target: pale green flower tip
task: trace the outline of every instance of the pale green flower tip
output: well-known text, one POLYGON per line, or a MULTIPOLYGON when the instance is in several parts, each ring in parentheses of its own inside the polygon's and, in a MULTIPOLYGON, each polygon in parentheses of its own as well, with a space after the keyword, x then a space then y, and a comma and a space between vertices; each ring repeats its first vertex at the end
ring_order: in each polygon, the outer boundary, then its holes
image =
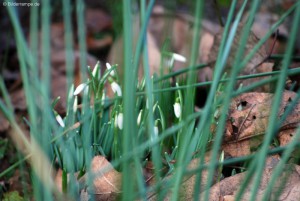
POLYGON ((174 60, 185 63, 186 62, 186 58, 183 56, 179 54, 175 53, 172 53, 174 54, 172 55, 174 60))

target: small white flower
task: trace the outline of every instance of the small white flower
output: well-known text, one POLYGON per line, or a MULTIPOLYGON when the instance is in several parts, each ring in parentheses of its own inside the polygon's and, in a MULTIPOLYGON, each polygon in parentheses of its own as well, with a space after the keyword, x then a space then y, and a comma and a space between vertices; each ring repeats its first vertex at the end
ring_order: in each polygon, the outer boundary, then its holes
MULTIPOLYGON (((106 63, 106 66, 109 71, 111 68, 112 68, 110 64, 108 63, 106 63)), ((115 76, 115 73, 113 69, 110 73, 111 76, 115 76)))
POLYGON ((117 125, 120 130, 124 129, 123 128, 123 113, 119 113, 117 116, 117 125))
POLYGON ((174 109, 174 112, 176 117, 179 118, 181 117, 181 106, 179 102, 177 102, 173 105, 174 109))
POLYGON ((146 109, 149 109, 149 102, 147 98, 146 101, 146 109))
POLYGON ((143 109, 142 111, 141 109, 137 118, 137 125, 140 125, 142 113, 143 109))
POLYGON ((111 87, 114 93, 115 93, 119 96, 122 96, 122 92, 120 87, 116 82, 112 82, 111 85, 111 87))
POLYGON ((75 96, 82 92, 87 85, 86 83, 83 83, 79 85, 75 90, 73 94, 75 96))
POLYGON ((73 105, 73 109, 74 113, 77 111, 78 101, 78 96, 75 96, 73 105))
POLYGON ((103 93, 101 101, 102 107, 105 103, 105 97, 106 99, 105 93, 103 93))
POLYGON ((98 70, 99 70, 100 66, 99 61, 98 61, 95 66, 92 72, 92 75, 95 77, 98 70))
POLYGON ((56 121, 58 122, 60 126, 64 128, 65 126, 64 122, 62 118, 59 114, 56 114, 56 121))
POLYGON ((154 135, 157 136, 158 136, 159 131, 158 126, 154 126, 154 135))
POLYGON ((179 54, 173 53, 173 55, 172 55, 174 60, 185 63, 186 62, 186 58, 183 56, 179 54))

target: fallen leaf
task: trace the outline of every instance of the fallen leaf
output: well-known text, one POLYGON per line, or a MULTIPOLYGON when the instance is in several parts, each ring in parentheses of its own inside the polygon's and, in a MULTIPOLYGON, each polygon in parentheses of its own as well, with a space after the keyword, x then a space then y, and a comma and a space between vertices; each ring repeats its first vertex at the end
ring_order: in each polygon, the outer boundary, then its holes
MULTIPOLYGON (((191 25, 194 23, 193 17, 185 13, 179 13, 173 14, 171 13, 161 5, 156 5, 153 9, 147 32, 147 42, 149 62, 150 72, 150 76, 154 73, 160 74, 161 56, 160 48, 165 44, 167 39, 170 39, 170 43, 166 51, 179 54, 185 57, 188 62, 190 60, 193 35, 193 29, 191 25)), ((208 62, 209 54, 213 44, 214 34, 220 27, 206 20, 203 20, 201 27, 201 32, 199 44, 199 53, 196 63, 203 63, 208 62)), ((123 57, 119 55, 123 55, 123 38, 119 37, 113 44, 108 57, 111 64, 119 64, 118 71, 121 76, 123 75, 123 57)), ((203 68, 197 72, 198 76, 198 81, 202 82, 204 81, 211 80, 212 75, 212 71, 210 67, 203 68)), ((133 26, 133 47, 135 47, 139 33, 139 22, 136 17, 134 17, 133 26)), ((174 66, 173 71, 177 71, 187 67, 189 63, 185 62, 174 61, 174 66)), ((162 62, 163 72, 169 72, 168 66, 167 66, 162 62)), ((143 77, 143 71, 140 65, 139 78, 143 77)))
MULTIPOLYGON (((122 86, 123 81, 124 65, 123 56, 124 52, 123 43, 123 37, 119 37, 113 44, 110 50, 108 57, 108 62, 111 64, 118 64, 117 69, 118 74, 120 79, 120 83, 122 86)), ((160 52, 157 46, 151 33, 148 30, 147 35, 147 41, 148 53, 149 67, 150 75, 154 75, 154 72, 159 72, 160 63, 161 61, 161 57, 160 52)), ((132 38, 133 42, 133 47, 137 46, 136 45, 140 30, 139 26, 139 22, 136 16, 133 21, 133 34, 132 38)), ((139 74, 139 79, 141 79, 143 75, 143 69, 140 63, 138 76, 139 74)), ((112 98, 113 94, 111 91, 108 91, 108 96, 112 98)))
POLYGON ((85 11, 85 22, 88 34, 91 33, 98 33, 106 29, 111 29, 113 25, 112 17, 102 9, 98 8, 87 8, 85 11))
POLYGON ((86 30, 87 34, 86 39, 87 49, 91 51, 91 50, 95 50, 100 49, 107 47, 113 43, 113 38, 112 34, 107 34, 103 35, 103 32, 107 30, 112 32, 113 24, 112 17, 107 13, 103 10, 98 8, 97 9, 91 8, 87 8, 85 12, 85 18, 86 30))
MULTIPOLYGON (((53 53, 51 56, 51 64, 53 68, 51 68, 51 74, 52 83, 51 81, 52 97, 53 99, 57 98, 59 95, 60 99, 55 107, 55 110, 60 114, 64 114, 66 111, 66 105, 67 101, 66 99, 67 89, 66 85, 67 83, 66 74, 66 70, 65 51, 64 50, 61 50, 57 51, 53 51, 53 53)), ((74 64, 74 83, 75 87, 82 83, 82 76, 80 70, 80 63, 81 55, 79 51, 73 51, 72 53, 74 64)), ((97 62, 97 59, 92 56, 88 54, 87 55, 87 65, 92 67, 93 68, 97 62)))
MULTIPOLYGON (((262 46, 255 54, 252 58, 241 71, 238 75, 247 75, 266 72, 271 72, 273 67, 273 63, 264 63, 264 60, 268 57, 264 46, 262 46)), ((237 29, 231 48, 224 71, 230 74, 231 69, 235 64, 235 59, 237 50, 238 50, 242 34, 243 24, 240 24, 237 29)), ((215 37, 214 44, 211 51, 209 55, 209 59, 211 62, 215 62, 217 57, 219 53, 219 49, 222 38, 223 32, 223 28, 215 37)), ((247 43, 245 49, 245 54, 243 55, 247 55, 252 51, 259 40, 254 33, 250 31, 247 43)), ((244 85, 242 86, 247 86, 252 83, 261 80, 268 78, 269 77, 259 77, 243 80, 237 81, 237 86, 244 85)), ((268 84, 263 86, 255 89, 256 92, 270 92, 270 88, 268 84)))
MULTIPOLYGON (((300 193, 297 188, 300 182, 300 176, 297 170, 299 166, 287 164, 284 171, 282 171, 280 176, 277 180, 275 185, 269 197, 270 200, 274 200, 276 193, 280 190, 282 190, 279 196, 278 200, 300 200, 300 193)), ((221 197, 225 198, 226 197, 232 198, 236 195, 247 172, 245 172, 226 178, 212 186, 210 190, 210 201, 219 201, 221 197)), ((274 169, 280 160, 279 156, 274 156, 267 158, 266 165, 264 171, 262 175, 261 181, 257 195, 256 200, 262 200, 263 196, 268 185, 274 169)), ((246 191, 243 195, 241 200, 245 201, 250 200, 250 196, 252 191, 252 182, 250 182, 246 191)), ((205 195, 203 193, 201 196, 205 195)))
MULTIPOLYGON (((92 178, 94 178, 93 183, 93 189, 87 191, 90 192, 88 193, 92 192, 90 196, 95 196, 96 201, 97 200, 116 200, 119 195, 120 195, 121 191, 121 173, 117 172, 112 166, 106 159, 105 157, 101 156, 95 156, 92 161, 91 164, 91 170, 92 178)), ((84 189, 81 193, 84 198, 82 199, 87 200, 88 195, 84 189)), ((85 175, 81 180, 80 178, 80 182, 85 182, 87 175, 85 175)))
POLYGON ((10 124, 9 123, 5 117, 3 115, 1 111, 0 112, 0 133, 2 133, 6 131, 8 130, 6 129, 8 129, 10 124))
MULTIPOLYGON (((226 154, 228 154, 233 157, 248 155, 259 146, 264 135, 268 127, 268 122, 273 99, 274 95, 269 93, 259 93, 254 92, 242 94, 232 100, 226 124, 226 130, 224 136, 224 141, 222 147, 226 154)), ((300 104, 298 103, 279 127, 278 136, 282 146, 287 144, 290 141, 295 129, 297 128, 300 122, 300 104)), ((295 97, 297 93, 286 91, 283 94, 282 101, 279 109, 278 118, 283 115, 284 112, 290 103, 295 97)))
POLYGON ((21 88, 16 90, 15 91, 10 93, 11 102, 15 110, 24 111, 28 110, 27 109, 26 101, 25 96, 24 89, 21 88))
MULTIPOLYGON (((183 178, 182 184, 180 188, 179 200, 193 200, 194 193, 194 189, 197 179, 197 175, 190 175, 192 176, 187 176, 183 178)), ((207 184, 208 176, 208 172, 209 171, 206 170, 202 171, 201 180, 201 186, 198 188, 202 191, 204 191, 207 184)), ((192 170, 198 167, 199 167, 200 159, 198 158, 194 158, 196 159, 191 160, 187 168, 187 170, 192 170)), ((157 199, 156 194, 150 194, 147 199, 147 200, 152 201, 156 201, 157 199)), ((164 201, 168 201, 171 200, 172 190, 170 190, 164 199, 164 201)), ((204 159, 204 163, 208 163, 210 159, 210 152, 207 152, 204 159)), ((216 180, 218 175, 215 172, 214 179, 214 183, 216 180)), ((173 175, 169 175, 165 180, 171 179, 173 175)), ((156 183, 152 183, 153 186, 156 183)))

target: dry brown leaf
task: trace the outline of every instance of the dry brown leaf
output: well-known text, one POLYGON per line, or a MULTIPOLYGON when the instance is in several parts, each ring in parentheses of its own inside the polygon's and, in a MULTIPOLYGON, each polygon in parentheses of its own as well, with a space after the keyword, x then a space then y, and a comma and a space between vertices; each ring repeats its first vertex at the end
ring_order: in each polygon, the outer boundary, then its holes
POLYGON ((120 193, 121 189, 121 177, 120 173, 115 170, 105 157, 101 156, 97 156, 93 158, 92 163, 92 172, 98 175, 96 179, 94 180, 95 192, 98 193, 108 193, 113 192, 120 193), (104 169, 105 173, 102 173, 104 169))
MULTIPOLYGON (((297 170, 300 166, 292 165, 286 165, 284 170, 281 175, 278 179, 269 198, 270 200, 274 200, 275 194, 283 187, 282 191, 280 195, 279 200, 300 200, 300 194, 297 188, 300 182, 300 176, 297 170)), ((233 199, 238 191, 243 180, 247 172, 245 172, 229 177, 228 177, 211 187, 210 192, 210 201, 219 201, 220 197, 225 198, 229 197, 229 201, 233 199)), ((279 156, 273 156, 268 158, 267 157, 266 165, 263 173, 256 200, 261 200, 268 185, 274 168, 275 168, 279 161, 279 156)), ((251 187, 252 183, 250 182, 248 187, 245 193, 241 199, 245 201, 250 200, 251 191, 251 187)))
MULTIPOLYGON (((55 107, 55 110, 60 114, 64 114, 66 111, 66 97, 67 91, 66 86, 67 82, 66 77, 66 70, 65 51, 63 50, 59 50, 57 51, 53 51, 53 53, 51 56, 51 64, 53 68, 51 68, 52 78, 51 86, 52 88, 52 98, 54 99, 58 97, 59 95, 60 99, 55 107)), ((81 56, 79 51, 74 51, 72 57, 73 55, 74 67, 74 83, 75 87, 82 83, 80 68, 80 62, 81 56)), ((93 68, 97 62, 96 58, 88 54, 87 57, 87 65, 92 67, 93 68)))
MULTIPOLYGON (((155 5, 151 16, 147 32, 147 42, 150 72, 150 76, 154 73, 160 73, 161 55, 159 48, 163 46, 166 39, 170 39, 170 46, 167 50, 181 55, 185 57, 188 62, 191 55, 191 47, 193 36, 193 29, 191 25, 193 22, 192 16, 183 13, 175 14, 168 12, 163 6, 155 5)), ((199 46, 199 54, 197 59, 197 63, 204 63, 208 62, 208 56, 213 44, 214 34, 219 30, 219 26, 212 23, 206 20, 203 20, 201 30, 199 46)), ((123 60, 123 50, 122 46, 123 44, 123 38, 121 37, 115 41, 108 56, 110 63, 115 64, 119 64, 119 72, 122 76, 123 60)), ((207 67, 198 71, 198 81, 202 82, 204 81, 211 80, 212 74, 211 68, 207 67)), ((135 47, 137 39, 139 35, 139 21, 134 17, 133 28, 133 46, 135 47)), ((180 61, 174 61, 174 66, 173 70, 176 71, 188 66, 188 63, 178 62, 180 61)), ((162 61, 164 72, 168 72, 167 66, 162 61)), ((140 67, 139 78, 141 78, 143 74, 142 67, 140 67)))
POLYGON ((113 36, 109 34, 102 38, 97 38, 97 33, 98 35, 105 30, 112 30, 113 23, 112 21, 112 17, 106 13, 106 12, 101 9, 97 8, 98 9, 91 8, 87 8, 85 14, 85 20, 87 35, 86 39, 87 49, 90 50, 100 49, 108 46, 112 44, 113 40, 113 36))
MULTIPOLYGON (((105 200, 116 200, 119 195, 120 195, 121 191, 121 173, 117 172, 112 166, 106 159, 105 157, 101 156, 95 156, 92 161, 91 166, 91 170, 93 175, 92 178, 94 178, 93 184, 92 195, 90 196, 95 196, 96 201, 105 200)), ((85 190, 82 190, 81 195, 82 200, 88 200, 89 195, 88 194, 85 190)), ((85 175, 81 180, 80 182, 85 182, 87 175, 85 175)))
MULTIPOLYGON (((228 154, 233 157, 249 155, 252 148, 256 149, 260 143, 261 145, 261 139, 266 130, 267 130, 270 111, 274 95, 267 93, 258 93, 254 92, 252 93, 246 93, 233 99, 230 108, 226 125, 226 129, 224 137, 224 142, 222 147, 226 154, 228 154)), ((300 122, 300 104, 297 104, 280 127, 278 136, 282 146, 286 144, 290 141, 292 135, 300 122)), ((278 117, 282 116, 291 101, 295 98, 296 94, 293 92, 285 91, 283 94, 282 101, 279 109, 279 113, 278 117)))
POLYGON ((1 111, 0 112, 0 133, 7 131, 7 129, 8 129, 10 124, 9 123, 5 117, 3 115, 1 111))
POLYGON ((26 101, 25 98, 25 94, 23 89, 17 89, 17 90, 11 93, 10 96, 12 104, 15 110, 26 111, 27 109, 26 101))
MULTIPOLYGON (((181 187, 180 201, 181 200, 193 200, 194 193, 194 189, 196 182, 197 176, 195 175, 193 175, 189 178, 185 178, 185 179, 181 187)), ((202 171, 201 184, 202 185, 198 188, 202 191, 204 191, 207 183, 208 177, 208 172, 209 171, 206 170, 202 171)), ((191 170, 196 168, 200 166, 199 165, 200 160, 197 158, 191 161, 188 167, 188 170, 191 170)), ((207 163, 209 160, 210 156, 210 152, 209 151, 206 155, 205 163, 207 163)), ((215 174, 214 177, 214 182, 216 182, 217 176, 219 175, 215 174)))
MULTIPOLYGON (((179 200, 193 200, 194 190, 194 189, 196 182, 197 176, 195 175, 190 175, 192 176, 185 177, 183 180, 180 190, 179 200)), ((201 184, 201 188, 200 186, 201 191, 204 191, 207 183, 208 173, 205 169, 203 172, 202 170, 201 184)), ((192 170, 200 166, 199 165, 200 159, 198 158, 194 158, 196 159, 191 160, 187 168, 188 170, 192 170)), ((151 195, 148 196, 147 200, 152 201, 156 201, 157 199, 156 195, 151 194, 151 195)), ((167 201, 171 200, 172 191, 170 191, 166 196, 163 201, 167 201)), ((207 152, 205 156, 204 162, 207 163, 210 159, 210 152, 207 152)), ((166 180, 170 179, 173 176, 171 175, 167 177, 166 180)), ((214 183, 216 180, 217 176, 215 173, 214 178, 214 183)), ((151 184, 154 185, 155 185, 155 183, 151 184)))
MULTIPOLYGON (((273 67, 273 63, 261 63, 267 58, 267 54, 263 45, 256 53, 246 66, 242 69, 239 75, 247 75, 266 72, 271 72, 273 67)), ((229 54, 225 68, 225 71, 229 74, 235 62, 236 53, 239 47, 240 42, 243 28, 243 24, 240 24, 238 28, 231 47, 230 54, 229 54)), ((214 44, 211 51, 209 55, 210 57, 209 61, 214 62, 219 54, 219 49, 222 38, 223 28, 220 33, 215 36, 214 44)), ((247 55, 253 50, 255 45, 257 44, 259 40, 253 32, 251 31, 249 34, 248 40, 245 49, 245 55, 247 55)), ((268 78, 266 77, 260 77, 259 78, 255 78, 244 80, 238 81, 237 86, 241 85, 246 86, 254 82, 268 78)), ((265 85, 254 90, 256 91, 265 92, 270 92, 270 89, 269 85, 265 85)))
MULTIPOLYGON (((123 56, 124 52, 123 43, 123 37, 119 37, 113 44, 111 48, 109 53, 108 58, 109 63, 114 64, 118 64, 117 70, 122 83, 123 74, 124 66, 123 56)), ((147 35, 147 45, 148 49, 149 67, 150 75, 154 75, 154 72, 159 72, 159 69, 161 58, 160 52, 157 46, 151 33, 148 30, 147 35)), ((133 47, 137 46, 136 45, 140 30, 139 26, 139 22, 136 17, 133 21, 133 34, 132 38, 133 42, 133 47)), ((141 65, 139 68, 139 78, 141 78, 143 74, 143 71, 141 65)), ((113 93, 108 91, 109 96, 113 95, 113 93)), ((110 90, 110 87, 107 88, 110 90)))
POLYGON ((113 24, 112 17, 102 9, 98 8, 97 9, 93 8, 87 8, 85 11, 85 22, 88 34, 91 33, 98 33, 106 29, 112 28, 113 24))

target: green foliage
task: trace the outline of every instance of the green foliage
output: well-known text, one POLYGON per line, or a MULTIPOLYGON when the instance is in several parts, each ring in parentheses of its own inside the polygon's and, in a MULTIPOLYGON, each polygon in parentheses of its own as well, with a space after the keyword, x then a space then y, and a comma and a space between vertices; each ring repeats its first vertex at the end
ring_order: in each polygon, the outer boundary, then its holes
POLYGON ((6 152, 8 145, 8 139, 4 139, 0 138, 0 158, 1 160, 4 156, 6 152))
POLYGON ((230 7, 230 5, 232 2, 232 0, 217 0, 216 2, 221 6, 226 7, 230 7))
MULTIPOLYGON (((147 28, 154 1, 146 5, 145 1, 140 1, 141 18, 141 30, 136 47, 132 47, 132 20, 131 0, 124 0, 117 6, 111 5, 110 9, 117 21, 115 29, 118 34, 124 32, 124 66, 110 65, 103 72, 99 63, 92 69, 85 66, 86 61, 81 61, 82 83, 75 88, 73 84, 73 69, 72 52, 74 48, 71 22, 70 1, 63 2, 63 11, 64 23, 69 25, 65 29, 66 48, 67 84, 68 88, 66 114, 62 117, 54 107, 60 100, 58 96, 53 102, 50 97, 50 38, 49 34, 50 18, 50 2, 45 1, 42 6, 41 30, 43 34, 42 48, 41 52, 43 65, 41 76, 37 72, 37 43, 31 42, 30 49, 22 33, 15 9, 7 7, 15 32, 21 71, 28 109, 31 141, 25 140, 14 117, 8 93, 1 78, 0 86, 4 101, 0 100, 0 110, 7 118, 25 145, 24 159, 11 166, 8 170, 15 168, 37 152, 41 153, 43 161, 52 162, 50 169, 55 165, 63 170, 62 184, 64 194, 77 200, 79 191, 73 173, 80 172, 79 178, 91 169, 91 160, 96 155, 102 155, 109 159, 114 167, 122 172, 123 179, 122 200, 133 200, 146 197, 148 193, 156 193, 159 200, 165 198, 169 190, 173 192, 170 199, 175 200, 180 199, 180 188, 185 177, 190 173, 196 174, 197 180, 195 185, 194 200, 199 200, 202 172, 208 170, 207 188, 213 184, 214 172, 218 171, 218 180, 221 180, 223 165, 237 162, 248 162, 247 175, 238 196, 242 196, 249 180, 253 177, 256 184, 253 189, 252 197, 253 201, 258 190, 265 159, 269 153, 269 146, 276 132, 277 115, 286 76, 290 73, 300 73, 296 70, 287 70, 292 54, 300 12, 299 3, 290 9, 259 42, 244 59, 245 48, 252 23, 259 4, 258 0, 252 1, 249 17, 242 31, 242 35, 232 70, 228 75, 223 71, 247 3, 246 0, 234 19, 233 15, 238 1, 217 0, 221 6, 230 6, 230 10, 224 30, 219 52, 214 68, 213 82, 197 83, 195 71, 208 64, 197 64, 199 37, 203 1, 195 1, 195 17, 192 53, 188 68, 173 73, 173 64, 174 54, 164 48, 162 52, 163 60, 170 60, 169 65, 162 62, 161 69, 169 69, 168 73, 150 75, 147 47, 145 40, 147 28), (237 159, 227 160, 223 154, 219 155, 228 112, 232 98, 257 86, 275 80, 277 84, 269 127, 263 142, 256 155, 237 159), (273 77, 262 82, 254 83, 250 86, 240 88, 236 92, 233 90, 237 79, 256 77, 262 75, 251 75, 238 77, 239 73, 273 32, 296 7, 295 15, 298 19, 294 23, 286 54, 281 65, 281 70, 270 73, 273 77), (194 102, 195 86, 211 85, 205 106, 199 111, 194 111, 194 102), (153 164, 156 184, 150 188, 147 187, 142 170, 149 159, 153 164), (195 170, 188 172, 187 167, 193 157, 199 157, 199 163, 195 170), (140 81, 137 75, 142 57, 144 76, 140 81), (204 159, 208 150, 212 151, 210 164, 204 165, 204 159), (113 98, 107 98, 108 86, 115 93, 113 98), (118 75, 115 68, 124 68, 124 75, 118 75), (187 73, 187 81, 181 81, 179 77, 183 73, 187 73), (217 124, 216 132, 212 133, 211 129, 212 124, 217 124), (124 79, 124 86, 120 86, 120 79, 124 79), (165 175, 171 176, 166 180, 165 175)), ((32 184, 35 200, 53 200, 61 196, 49 181, 44 178, 39 167, 30 162, 31 168, 32 184)), ((268 187, 269 192, 285 163, 298 143, 294 142, 284 150, 282 161, 276 170, 268 187)), ((85 33, 79 25, 79 48, 85 60, 85 33)), ((77 0, 76 14, 79 24, 83 27, 83 1, 77 0)), ((31 17, 31 37, 36 34, 38 22, 37 18, 31 17)), ((5 195, 4 199, 23 200, 16 191, 5 195)), ((0 159, 3 158, 8 142, 1 139, 0 159)), ((294 101, 279 121, 283 122, 296 103, 294 101)), ((92 187, 93 178, 87 177, 84 186, 92 187)), ((209 200, 209 191, 205 191, 205 200, 209 200)), ((37 14, 32 7, 32 16, 37 14)), ((5 175, 8 171, 0 174, 5 175)), ((232 174, 236 173, 233 169, 232 174)))
POLYGON ((6 193, 4 194, 3 201, 24 201, 24 198, 19 195, 19 192, 15 191, 11 191, 13 192, 6 193))

